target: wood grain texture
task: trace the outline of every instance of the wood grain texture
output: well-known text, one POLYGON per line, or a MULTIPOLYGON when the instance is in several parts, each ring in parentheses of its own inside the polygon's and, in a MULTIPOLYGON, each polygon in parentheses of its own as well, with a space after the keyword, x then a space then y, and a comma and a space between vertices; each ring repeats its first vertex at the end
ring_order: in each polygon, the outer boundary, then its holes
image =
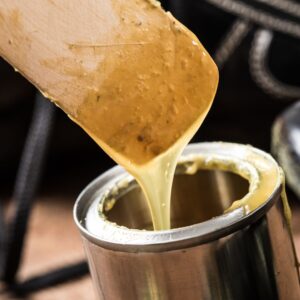
POLYGON ((68 107, 69 112, 72 113, 72 107, 76 106, 76 101, 81 101, 86 87, 82 87, 83 82, 77 79, 77 85, 75 89, 72 75, 87 68, 91 68, 100 59, 92 55, 94 47, 83 47, 82 51, 78 50, 75 45, 92 45, 102 43, 109 43, 113 37, 112 33, 113 27, 117 25, 115 20, 116 15, 109 1, 79 0, 66 1, 48 0, 11 0, 0 2, 0 54, 28 79, 46 93, 49 93, 53 100, 59 99, 62 106, 68 107), (100 27, 99 24, 107 24, 100 27))

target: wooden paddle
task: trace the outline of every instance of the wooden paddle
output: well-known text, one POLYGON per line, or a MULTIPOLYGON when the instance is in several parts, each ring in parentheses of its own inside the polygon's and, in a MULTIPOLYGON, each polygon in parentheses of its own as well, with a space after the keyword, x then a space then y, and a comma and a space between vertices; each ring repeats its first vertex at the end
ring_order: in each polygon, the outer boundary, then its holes
POLYGON ((213 61, 195 36, 168 13, 164 12, 159 3, 153 0, 72 0, 68 1, 54 0, 0 0, 0 55, 11 64, 38 88, 48 98, 63 109, 70 117, 87 131, 103 149, 107 151, 119 163, 129 162, 134 165, 145 164, 168 149, 185 132, 194 124, 199 123, 208 110, 215 94, 218 80, 218 71, 213 61))

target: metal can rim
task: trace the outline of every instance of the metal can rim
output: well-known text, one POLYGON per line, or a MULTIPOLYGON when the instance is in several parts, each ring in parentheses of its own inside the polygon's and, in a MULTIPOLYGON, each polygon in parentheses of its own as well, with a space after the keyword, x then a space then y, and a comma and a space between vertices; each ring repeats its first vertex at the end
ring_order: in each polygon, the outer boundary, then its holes
MULTIPOLYGON (((96 204, 93 197, 100 187, 104 188, 112 181, 127 173, 122 167, 116 166, 102 174, 94 180, 81 192, 76 201, 74 206, 73 215, 75 222, 83 237, 87 239, 98 246, 116 251, 133 252, 145 252, 168 251, 192 247, 196 245, 204 244, 231 234, 258 220, 267 212, 280 197, 282 187, 280 183, 273 192, 262 205, 250 213, 245 215, 243 207, 241 207, 204 222, 184 227, 160 231, 146 231, 122 227, 108 224, 108 229, 114 231, 114 236, 122 231, 123 236, 121 240, 116 239, 99 237, 96 233, 92 233, 83 226, 82 222, 91 206, 96 204)), ((214 142, 189 144, 183 154, 186 155, 193 152, 205 149, 209 151, 224 147, 234 148, 236 150, 243 149, 248 146, 234 143, 214 142)), ((250 146, 251 151, 254 151, 266 157, 279 168, 275 160, 268 154, 263 151, 250 146)))

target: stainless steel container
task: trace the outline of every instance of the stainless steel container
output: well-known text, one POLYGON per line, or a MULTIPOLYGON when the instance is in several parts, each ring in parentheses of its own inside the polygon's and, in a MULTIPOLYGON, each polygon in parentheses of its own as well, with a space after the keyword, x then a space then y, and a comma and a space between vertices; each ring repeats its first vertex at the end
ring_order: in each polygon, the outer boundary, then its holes
MULTIPOLYGON (((74 212, 75 221, 81 233, 93 280, 99 299, 113 300, 122 299, 175 299, 182 300, 203 299, 254 300, 265 299, 300 300, 298 267, 293 244, 281 197, 281 187, 280 183, 259 208, 248 214, 241 207, 225 214, 224 211, 234 200, 239 199, 249 192, 249 183, 238 175, 220 170, 200 170, 192 175, 184 174, 179 166, 174 183, 172 194, 172 230, 164 231, 144 230, 151 227, 151 219, 141 190, 121 167, 115 167, 94 180, 80 195, 75 205, 74 212)), ((248 146, 224 143, 202 143, 188 146, 183 155, 188 156, 206 155, 208 160, 214 157, 226 157, 234 164, 242 164, 242 160, 235 160, 246 151, 253 151, 268 158, 273 165, 277 163, 263 152, 248 146)), ((247 162, 250 168, 252 162, 247 162)))

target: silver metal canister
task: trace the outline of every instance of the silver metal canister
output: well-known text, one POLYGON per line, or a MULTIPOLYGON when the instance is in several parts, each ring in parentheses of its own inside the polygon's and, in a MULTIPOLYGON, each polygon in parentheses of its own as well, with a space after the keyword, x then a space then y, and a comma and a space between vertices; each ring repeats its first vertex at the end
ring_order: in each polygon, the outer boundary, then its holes
POLYGON ((224 213, 233 201, 247 195, 250 183, 237 174, 218 169, 218 164, 209 169, 199 170, 191 175, 185 173, 185 166, 199 155, 209 164, 214 158, 223 159, 235 165, 234 169, 251 168, 251 160, 244 163, 242 157, 247 151, 256 155, 260 155, 279 168, 275 161, 267 154, 249 146, 225 143, 201 143, 189 145, 183 153, 185 164, 179 165, 174 181, 172 196, 172 229, 167 231, 151 231, 151 220, 146 202, 140 189, 133 179, 120 167, 112 168, 88 185, 78 198, 74 208, 74 218, 82 237, 92 277, 99 299, 113 300, 124 299, 175 299, 244 300, 263 299, 300 300, 300 294, 298 265, 291 233, 286 216, 287 212, 281 194, 282 185, 278 184, 262 205, 252 212, 248 212, 240 208, 224 213))

